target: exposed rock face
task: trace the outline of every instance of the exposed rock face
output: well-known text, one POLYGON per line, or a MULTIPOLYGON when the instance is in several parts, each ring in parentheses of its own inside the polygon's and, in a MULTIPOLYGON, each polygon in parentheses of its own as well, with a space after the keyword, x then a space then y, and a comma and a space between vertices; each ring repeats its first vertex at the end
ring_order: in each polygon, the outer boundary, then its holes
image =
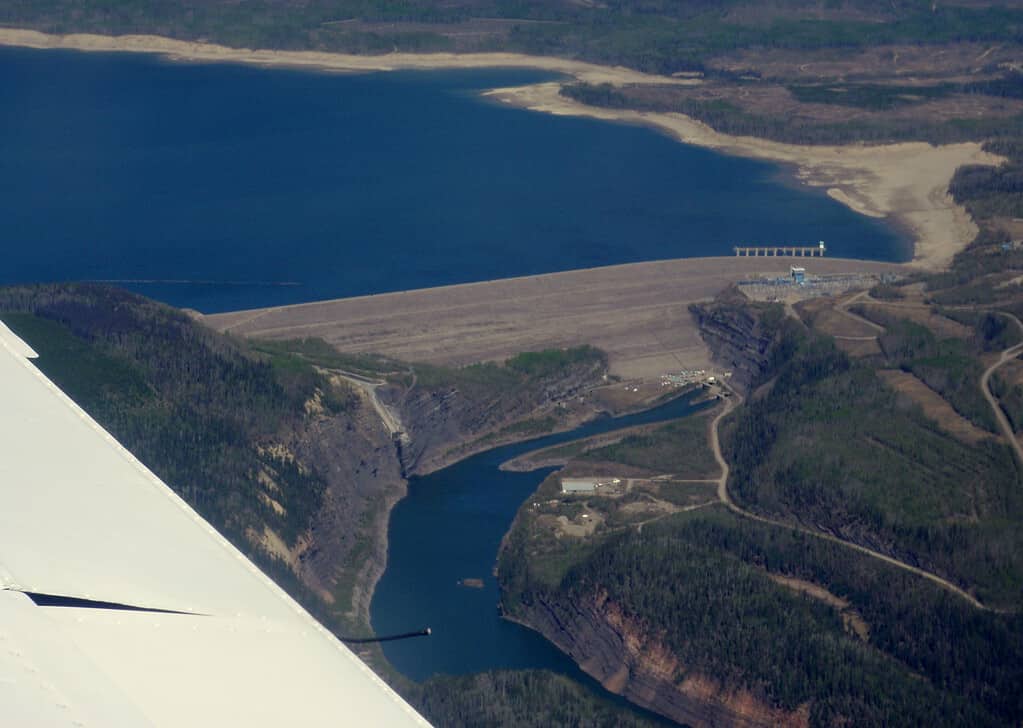
POLYGON ((369 593, 386 566, 386 533, 390 508, 406 493, 406 485, 391 437, 368 402, 364 401, 355 412, 313 419, 294 445, 295 455, 300 463, 315 464, 315 470, 328 482, 322 506, 313 519, 308 546, 298 558, 294 568, 301 580, 331 602, 339 576, 346 569, 358 569, 350 618, 368 620, 369 593))
MULTIPOLYGON (((395 423, 385 423, 366 389, 353 390, 360 406, 338 414, 328 414, 322 406, 306 406, 306 424, 279 446, 281 452, 306 470, 315 470, 328 484, 319 511, 313 515, 311 528, 290 548, 272 531, 248 534, 251 541, 288 564, 304 585, 341 610, 354 625, 368 625, 371 593, 387 564, 387 525, 392 507, 407 491, 406 473, 429 472, 471 452, 463 450, 464 444, 521 419, 541 416, 604 373, 601 363, 568 369, 563 377, 533 382, 507 396, 481 397, 478 390, 468 397, 452 387, 443 389, 380 387, 377 395, 405 432, 392 434, 395 423)), ((496 440, 479 444, 477 450, 496 445, 496 440)), ((264 484, 269 494, 273 494, 273 481, 264 484)))
POLYGON ((759 379, 768 367, 771 347, 775 340, 775 331, 767 327, 745 306, 733 305, 727 300, 718 300, 709 304, 695 304, 689 308, 698 321, 701 336, 708 345, 715 361, 733 372, 732 382, 747 391, 751 384, 759 379))
MULTIPOLYGON (((288 445, 298 463, 315 470, 328 483, 321 508, 314 516, 310 531, 290 553, 268 547, 269 551, 287 560, 302 582, 330 603, 335 600, 339 579, 354 585, 351 604, 338 604, 352 621, 367 623, 371 592, 386 567, 388 518, 392 507, 406 492, 406 474, 431 471, 453 460, 452 452, 467 442, 524 418, 541 416, 603 374, 602 364, 571 369, 563 377, 539 381, 515 392, 513 397, 470 398, 453 388, 434 390, 416 386, 408 392, 396 387, 380 387, 378 397, 397 412, 406 431, 402 437, 392 436, 364 390, 359 390, 360 406, 349 412, 333 415, 311 413, 308 423, 288 445)), ((476 449, 496 445, 491 440, 476 449)), ((470 452, 458 450, 458 458, 470 452)))
POLYGON ((539 418, 552 413, 559 403, 578 394, 581 389, 598 381, 604 370, 603 363, 570 368, 563 376, 528 383, 511 393, 465 394, 455 387, 433 388, 415 387, 406 392, 396 387, 381 387, 378 393, 384 403, 398 411, 406 429, 406 438, 398 444, 403 471, 407 474, 426 474, 479 450, 497 445, 499 440, 492 440, 470 449, 459 447, 525 418, 539 418))
POLYGON ((687 670, 656 635, 649 634, 617 604, 599 592, 579 604, 548 595, 536 598, 519 612, 524 621, 571 656, 583 669, 610 690, 637 704, 677 721, 698 728, 717 726, 737 726, 741 728, 766 728, 770 726, 808 726, 810 709, 806 705, 790 712, 770 705, 747 690, 729 689, 711 676, 687 670))

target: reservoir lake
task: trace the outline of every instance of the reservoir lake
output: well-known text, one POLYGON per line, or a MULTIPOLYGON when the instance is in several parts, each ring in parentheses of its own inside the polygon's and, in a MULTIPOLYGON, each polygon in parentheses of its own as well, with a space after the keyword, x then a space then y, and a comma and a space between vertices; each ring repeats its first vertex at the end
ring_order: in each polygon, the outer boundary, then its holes
MULTIPOLYGON (((550 80, 552 74, 517 70, 403 72, 351 75, 233 65, 168 62, 151 56, 0 49, 0 184, 4 222, 0 284, 84 280, 112 282, 173 305, 218 312, 658 259, 731 254, 735 244, 827 244, 830 256, 896 261, 911 258, 911 246, 883 222, 858 215, 818 191, 798 188, 779 167, 686 146, 646 128, 524 111, 480 98, 484 89, 550 80)), ((497 465, 527 450, 635 424, 678 418, 694 408, 682 399, 644 413, 590 423, 574 431, 485 452, 410 483, 409 496, 392 511, 389 562, 371 605, 373 628, 382 634, 432 626, 434 637, 384 646, 396 668, 414 679, 495 668, 544 667, 581 677, 573 663, 535 633, 498 618, 494 564, 499 543, 519 506, 551 470, 506 474, 497 465), (482 590, 457 586, 464 578, 482 578, 482 590)))
POLYGON ((548 80, 552 74, 520 70, 418 71, 350 75, 237 65, 172 62, 150 56, 0 48, 0 184, 4 222, 0 283, 75 280, 112 281, 158 300, 208 313, 648 260, 731 254, 734 244, 814 244, 823 238, 831 256, 905 261, 912 253, 906 242, 881 222, 858 215, 818 191, 783 183, 779 167, 687 146, 646 128, 530 112, 480 98, 482 89, 548 80))

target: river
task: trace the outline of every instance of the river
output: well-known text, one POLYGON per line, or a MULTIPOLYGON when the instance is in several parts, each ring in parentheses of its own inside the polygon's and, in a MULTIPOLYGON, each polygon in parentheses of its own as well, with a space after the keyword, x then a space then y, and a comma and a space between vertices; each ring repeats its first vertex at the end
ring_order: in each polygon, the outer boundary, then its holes
POLYGON ((372 626, 377 634, 397 633, 428 626, 434 631, 430 638, 383 644, 388 661, 408 677, 419 681, 437 673, 460 674, 492 669, 545 668, 576 676, 580 674, 574 663, 535 632, 498 617, 499 592, 493 570, 499 545, 521 505, 554 467, 524 473, 500 471, 500 464, 525 452, 621 428, 682 417, 708 405, 691 403, 692 395, 685 395, 658 407, 632 415, 598 419, 568 432, 500 447, 476 455, 427 476, 410 478, 408 496, 396 505, 390 517, 388 566, 376 589, 371 607, 372 626), (483 579, 483 588, 465 587, 458 582, 469 577, 483 579))

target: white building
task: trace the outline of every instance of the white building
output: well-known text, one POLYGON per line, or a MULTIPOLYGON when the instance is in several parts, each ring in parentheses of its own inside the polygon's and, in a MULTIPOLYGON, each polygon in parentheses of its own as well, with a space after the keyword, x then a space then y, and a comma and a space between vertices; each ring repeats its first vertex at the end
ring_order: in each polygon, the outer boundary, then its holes
POLYGON ((577 493, 593 493, 599 488, 619 484, 620 480, 616 478, 580 477, 576 478, 561 478, 561 492, 566 494, 577 493))

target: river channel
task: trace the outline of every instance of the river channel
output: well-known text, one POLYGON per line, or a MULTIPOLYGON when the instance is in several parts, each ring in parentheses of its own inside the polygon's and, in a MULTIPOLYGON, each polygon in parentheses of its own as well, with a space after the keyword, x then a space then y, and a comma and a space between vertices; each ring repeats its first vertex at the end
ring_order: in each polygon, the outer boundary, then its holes
POLYGON ((388 566, 375 591, 371 607, 372 626, 377 634, 395 633, 428 626, 434 631, 431 638, 385 643, 384 652, 395 668, 416 681, 438 674, 462 674, 494 669, 546 668, 579 678, 581 674, 572 661, 535 632, 501 618, 498 613, 499 590, 493 572, 499 545, 521 504, 554 468, 545 468, 526 473, 500 471, 500 464, 525 452, 631 426, 681 418, 709 405, 692 403, 694 392, 652 409, 616 418, 603 417, 571 431, 495 448, 423 477, 410 478, 408 496, 396 505, 390 518, 388 566), (482 579, 483 588, 461 586, 460 579, 482 579))

